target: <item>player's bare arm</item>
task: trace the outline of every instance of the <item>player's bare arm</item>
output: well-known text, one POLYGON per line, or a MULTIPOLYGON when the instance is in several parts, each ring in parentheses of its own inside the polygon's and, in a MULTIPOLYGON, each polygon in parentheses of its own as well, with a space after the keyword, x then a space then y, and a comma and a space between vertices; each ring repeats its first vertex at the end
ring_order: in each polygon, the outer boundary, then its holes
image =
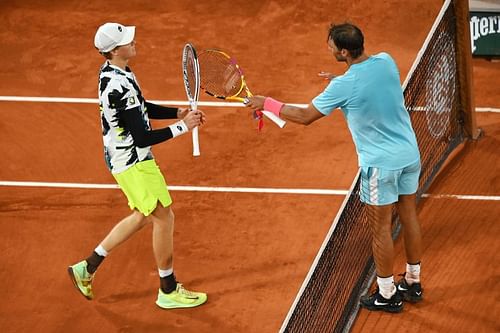
POLYGON ((248 102, 246 105, 255 111, 265 110, 270 111, 280 117, 295 123, 307 125, 325 116, 317 110, 311 103, 305 108, 279 102, 264 96, 254 96, 248 98, 248 102))

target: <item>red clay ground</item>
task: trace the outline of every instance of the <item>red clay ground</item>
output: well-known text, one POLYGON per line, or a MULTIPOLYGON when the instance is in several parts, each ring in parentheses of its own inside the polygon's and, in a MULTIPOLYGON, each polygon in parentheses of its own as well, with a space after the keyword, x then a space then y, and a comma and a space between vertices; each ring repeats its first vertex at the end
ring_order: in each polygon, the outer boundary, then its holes
MULTIPOLYGON (((277 332, 344 197, 338 196, 172 192, 176 214, 175 265, 177 275, 187 286, 208 292, 208 304, 193 310, 160 311, 154 304, 158 279, 152 254, 150 228, 146 228, 111 254, 95 278, 96 300, 88 302, 73 289, 65 271, 68 265, 88 254, 117 221, 129 212, 120 190, 0 187, 0 278, 3 283, 0 317, 2 332, 216 332, 277 332)), ((334 62, 326 47, 326 32, 330 21, 354 21, 365 31, 367 53, 387 51, 394 55, 404 79, 439 9, 441 1, 419 0, 401 5, 399 1, 315 1, 221 1, 211 4, 194 1, 121 2, 73 1, 40 5, 38 1, 24 1, 22 5, 7 0, 0 2, 1 38, 0 95, 39 96, 96 97, 97 70, 102 60, 91 44, 96 27, 107 20, 137 25, 138 58, 131 63, 147 99, 184 100, 180 64, 181 47, 189 40, 199 48, 220 47, 233 53, 245 69, 251 90, 271 95, 289 102, 306 103, 325 86, 315 75, 321 70, 343 72, 345 66, 334 62)), ((189 135, 155 147, 154 152, 169 184, 178 185, 348 189, 356 172, 356 155, 340 112, 306 128, 291 124, 282 131, 268 124, 259 135, 247 109, 206 109, 210 121, 201 131, 202 157, 193 159, 189 135)), ((357 332, 389 331, 498 331, 498 268, 490 263, 497 258, 500 208, 497 202, 427 198, 419 209, 425 237, 424 274, 427 301, 396 316, 361 311, 353 330, 357 332)), ((114 183, 104 165, 97 106, 91 105, 1 102, 0 111, 1 155, 0 180, 57 182, 114 183)), ((478 114, 478 123, 486 133, 480 141, 466 146, 448 166, 430 190, 431 194, 500 195, 499 166, 500 115, 478 114)), ((476 106, 499 107, 500 65, 479 59, 474 61, 476 106)), ((403 268, 404 259, 399 243, 397 262, 403 268)))

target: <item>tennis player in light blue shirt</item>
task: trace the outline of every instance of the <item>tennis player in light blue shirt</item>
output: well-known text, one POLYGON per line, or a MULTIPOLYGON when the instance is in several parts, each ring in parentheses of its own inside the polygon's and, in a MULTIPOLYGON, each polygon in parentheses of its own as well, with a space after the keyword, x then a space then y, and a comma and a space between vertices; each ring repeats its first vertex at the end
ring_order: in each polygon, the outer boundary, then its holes
POLYGON ((338 25, 331 25, 328 36, 328 46, 336 60, 348 64, 348 69, 343 75, 337 76, 326 73, 320 75, 331 80, 327 87, 305 108, 282 103, 269 97, 257 96, 248 98, 247 105, 259 114, 259 110, 267 110, 288 121, 307 125, 331 113, 338 108, 343 112, 355 144, 360 168, 360 200, 367 204, 368 218, 372 235, 372 246, 377 275, 377 290, 362 297, 360 301, 361 306, 369 310, 382 310, 388 312, 400 312, 403 308, 403 300, 414 302, 422 300, 422 290, 420 282, 420 263, 422 252, 421 232, 416 210, 416 194, 418 187, 420 171, 420 157, 416 137, 411 124, 410 117, 405 107, 398 69, 393 59, 386 53, 367 56, 364 51, 364 36, 359 28, 349 22, 338 25), (402 226, 407 260, 405 276, 395 284, 393 275, 394 255, 394 246, 391 233, 393 207, 397 209, 402 226))

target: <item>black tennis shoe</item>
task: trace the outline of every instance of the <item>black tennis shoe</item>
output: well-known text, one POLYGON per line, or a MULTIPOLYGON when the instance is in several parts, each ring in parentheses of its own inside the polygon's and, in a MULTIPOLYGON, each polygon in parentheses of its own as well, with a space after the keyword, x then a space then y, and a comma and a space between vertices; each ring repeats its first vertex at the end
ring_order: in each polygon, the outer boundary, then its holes
POLYGON ((360 301, 360 305, 365 308, 371 311, 383 311, 393 313, 400 313, 403 309, 403 301, 401 296, 398 291, 389 299, 384 298, 379 292, 378 288, 370 295, 368 294, 361 297, 360 301))
POLYGON ((397 291, 401 294, 402 297, 405 301, 414 303, 419 302, 423 299, 423 290, 420 283, 414 283, 411 285, 408 284, 405 278, 405 274, 399 274, 403 276, 396 284, 397 291))

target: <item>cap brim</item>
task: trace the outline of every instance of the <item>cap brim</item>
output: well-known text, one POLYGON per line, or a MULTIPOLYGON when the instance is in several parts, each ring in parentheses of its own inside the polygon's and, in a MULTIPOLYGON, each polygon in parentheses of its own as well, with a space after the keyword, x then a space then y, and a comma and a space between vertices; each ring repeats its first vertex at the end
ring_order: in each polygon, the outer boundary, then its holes
POLYGON ((125 26, 125 33, 123 38, 121 42, 117 44, 117 46, 121 46, 126 45, 130 43, 134 40, 135 34, 135 26, 125 26))

